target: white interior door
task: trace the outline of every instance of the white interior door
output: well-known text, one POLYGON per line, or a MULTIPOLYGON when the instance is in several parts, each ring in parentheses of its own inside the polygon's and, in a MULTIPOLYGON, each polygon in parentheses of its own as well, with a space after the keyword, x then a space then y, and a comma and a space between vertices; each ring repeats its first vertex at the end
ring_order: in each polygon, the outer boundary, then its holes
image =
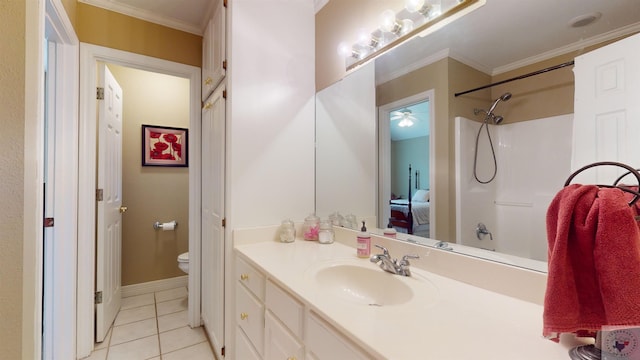
POLYGON ((202 310, 201 315, 206 330, 219 359, 223 358, 221 352, 224 345, 224 231, 223 223, 224 219, 225 155, 225 100, 223 96, 224 86, 220 85, 213 93, 205 103, 202 113, 202 246, 201 250, 202 284, 201 292, 202 296, 202 310))
POLYGON ((96 285, 96 342, 103 341, 120 308, 121 294, 121 255, 122 205, 122 90, 104 63, 98 63, 98 87, 104 89, 103 100, 98 100, 98 178, 97 185, 102 198, 98 194, 97 208, 96 285))
MULTIPOLYGON (((640 137, 640 69, 640 33, 575 58, 575 108, 572 171, 594 162, 605 161, 618 161, 636 168, 640 168, 640 154, 637 150, 637 141, 640 137)), ((600 167, 580 173, 572 183, 586 183, 609 184, 627 170, 610 166, 600 167)), ((635 182, 635 179, 624 179, 628 182, 635 182)))

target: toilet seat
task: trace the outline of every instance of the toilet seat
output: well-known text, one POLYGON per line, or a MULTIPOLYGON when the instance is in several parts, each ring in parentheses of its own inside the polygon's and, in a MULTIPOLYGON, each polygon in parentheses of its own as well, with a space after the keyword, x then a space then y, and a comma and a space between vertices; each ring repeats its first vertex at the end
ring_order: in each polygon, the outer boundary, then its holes
POLYGON ((189 254, 190 253, 186 252, 181 254, 177 257, 178 266, 184 273, 188 274, 189 272, 189 254))

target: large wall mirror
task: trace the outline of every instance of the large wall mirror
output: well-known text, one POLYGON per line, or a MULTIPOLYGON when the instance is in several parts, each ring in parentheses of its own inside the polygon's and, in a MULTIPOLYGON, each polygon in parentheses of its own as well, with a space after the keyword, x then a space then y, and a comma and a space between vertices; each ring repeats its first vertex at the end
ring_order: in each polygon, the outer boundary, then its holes
MULTIPOLYGON (((571 172, 574 78, 571 63, 575 57, 640 31, 640 6, 629 0, 571 0, 559 4, 553 0, 524 1, 488 0, 484 6, 424 37, 416 37, 350 73, 341 80, 319 91, 317 98, 317 130, 318 137, 316 179, 316 210, 320 217, 338 211, 376 220, 378 228, 385 227, 390 218, 389 202, 391 198, 413 196, 419 190, 429 190, 430 232, 425 244, 445 241, 454 245, 454 250, 545 271, 546 247, 545 213, 549 203, 571 172), (409 145, 387 143, 394 118, 402 118, 403 111, 418 103, 414 98, 420 94, 428 94, 428 111, 412 111, 411 118, 416 121, 427 121, 430 125, 426 146, 418 147, 428 162, 428 170, 420 169, 417 187, 414 170, 411 196, 384 179, 393 178, 408 182, 408 162, 415 162, 416 154, 410 154, 407 160, 383 160, 383 154, 394 146, 409 150, 409 145), (502 83, 475 91, 467 91, 496 83, 502 83), (556 69, 529 76, 523 76, 551 68, 556 69)), ((421 241, 419 235, 405 238, 421 241)))

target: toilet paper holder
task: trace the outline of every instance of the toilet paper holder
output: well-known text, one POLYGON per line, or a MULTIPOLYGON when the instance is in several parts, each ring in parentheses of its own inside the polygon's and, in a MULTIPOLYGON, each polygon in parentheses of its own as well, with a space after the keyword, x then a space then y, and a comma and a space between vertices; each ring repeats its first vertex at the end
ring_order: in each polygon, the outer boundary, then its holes
POLYGON ((157 221, 153 224, 153 228, 157 230, 161 230, 163 229, 165 225, 174 225, 171 227, 175 228, 179 225, 178 224, 175 220, 167 223, 161 223, 157 221))

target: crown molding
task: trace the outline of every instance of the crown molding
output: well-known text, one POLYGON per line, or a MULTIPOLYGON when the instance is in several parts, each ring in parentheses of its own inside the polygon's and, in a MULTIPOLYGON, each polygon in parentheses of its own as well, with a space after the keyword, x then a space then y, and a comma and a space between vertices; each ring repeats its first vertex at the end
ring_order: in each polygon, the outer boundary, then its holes
MULTIPOLYGON (((156 14, 152 12, 129 6, 121 3, 116 0, 78 0, 79 2, 98 7, 115 12, 157 24, 178 30, 202 36, 206 27, 209 16, 204 17, 199 26, 172 18, 156 14)), ((206 14, 210 15, 213 10, 214 1, 210 1, 207 9, 206 14)))
POLYGON ((494 69, 490 74, 493 76, 517 69, 543 61, 572 52, 581 50, 587 47, 599 44, 606 41, 612 40, 617 38, 635 33, 640 32, 640 23, 636 23, 634 24, 628 25, 615 30, 576 42, 572 44, 517 61, 494 69))

